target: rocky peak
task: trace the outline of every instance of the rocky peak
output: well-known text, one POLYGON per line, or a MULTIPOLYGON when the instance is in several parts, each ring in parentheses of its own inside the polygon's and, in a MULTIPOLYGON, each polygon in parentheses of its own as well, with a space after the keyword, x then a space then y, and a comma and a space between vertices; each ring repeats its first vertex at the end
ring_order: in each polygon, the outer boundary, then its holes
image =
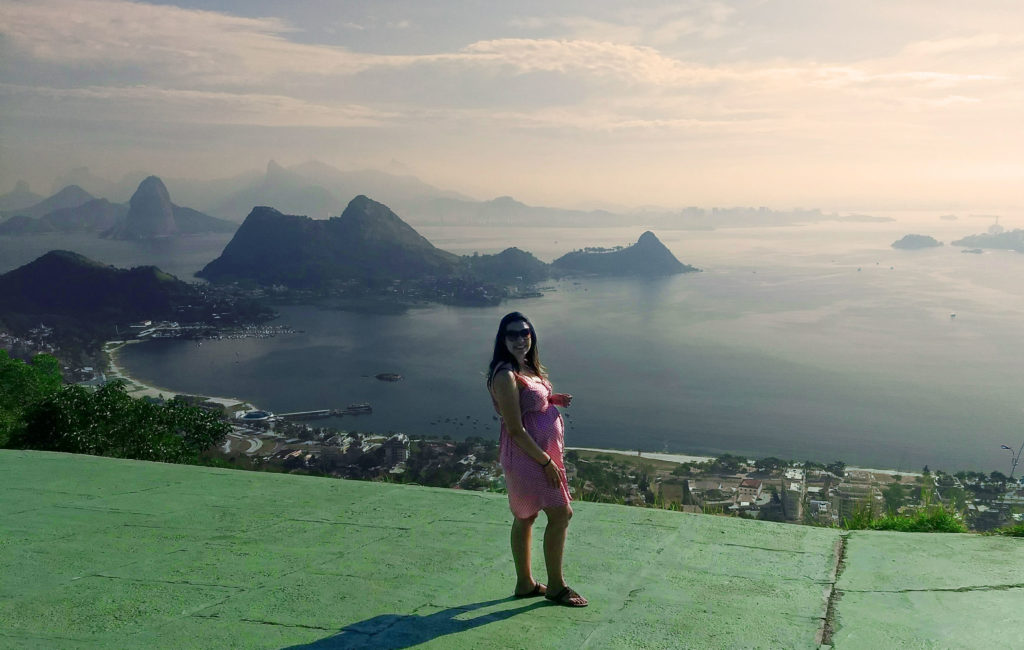
POLYGON ((128 213, 124 221, 116 227, 113 236, 118 239, 145 239, 169 236, 174 234, 178 231, 174 216, 174 207, 166 187, 160 178, 150 175, 142 181, 130 200, 128 213))
POLYGON ((638 238, 637 244, 642 245, 646 245, 657 244, 661 245, 660 241, 652 231, 646 231, 638 238))

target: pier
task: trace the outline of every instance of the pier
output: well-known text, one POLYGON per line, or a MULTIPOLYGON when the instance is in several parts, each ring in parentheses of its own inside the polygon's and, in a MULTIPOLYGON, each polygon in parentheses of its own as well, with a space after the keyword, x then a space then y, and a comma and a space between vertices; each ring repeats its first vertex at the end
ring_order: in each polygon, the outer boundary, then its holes
POLYGON ((324 409, 320 410, 315 410, 276 414, 278 417, 285 420, 299 420, 316 419, 330 417, 336 412, 329 409, 324 409))
POLYGON ((343 409, 327 409, 282 413, 276 414, 277 417, 283 420, 306 420, 349 415, 355 415, 372 414, 373 410, 371 405, 367 403, 351 404, 343 409))

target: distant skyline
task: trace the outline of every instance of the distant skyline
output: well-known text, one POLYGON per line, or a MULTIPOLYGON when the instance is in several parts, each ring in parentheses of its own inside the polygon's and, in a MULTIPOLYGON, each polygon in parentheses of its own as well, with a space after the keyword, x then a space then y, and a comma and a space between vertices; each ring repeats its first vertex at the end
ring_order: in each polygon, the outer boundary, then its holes
POLYGON ((406 170, 429 183, 486 200, 505 193, 530 204, 576 207, 755 205, 833 209, 1021 209, 1024 204, 1024 5, 1015 1, 968 3, 939 0, 841 2, 836 0, 616 2, 601 0, 542 2, 311 0, 292 3, 244 0, 130 2, 126 0, 0 0, 0 194, 23 178, 45 195, 55 178, 80 165, 112 181, 136 171, 177 178, 221 178, 264 167, 271 158, 285 165, 316 159, 344 169, 406 170))

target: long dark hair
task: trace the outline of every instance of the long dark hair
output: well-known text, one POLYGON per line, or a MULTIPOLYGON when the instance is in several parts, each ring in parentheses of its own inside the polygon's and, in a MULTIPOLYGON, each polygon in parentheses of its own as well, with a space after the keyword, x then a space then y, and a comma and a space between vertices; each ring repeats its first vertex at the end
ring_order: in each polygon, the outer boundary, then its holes
POLYGON ((515 373, 521 370, 518 362, 508 349, 505 341, 506 335, 506 329, 509 324, 516 322, 522 322, 529 326, 531 333, 531 346, 526 355, 525 362, 529 369, 542 378, 547 378, 546 368, 540 362, 537 331, 526 316, 519 312, 511 312, 501 319, 495 339, 492 357, 489 367, 487 383, 489 387, 498 368, 506 364, 510 366, 515 373))

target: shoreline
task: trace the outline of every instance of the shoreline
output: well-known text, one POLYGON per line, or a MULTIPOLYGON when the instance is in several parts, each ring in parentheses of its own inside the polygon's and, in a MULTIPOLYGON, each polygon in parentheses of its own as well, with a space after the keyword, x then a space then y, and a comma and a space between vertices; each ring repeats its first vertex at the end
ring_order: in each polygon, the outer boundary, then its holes
MULTIPOLYGON (((169 399, 179 394, 187 394, 146 383, 131 376, 125 370, 117 361, 117 354, 119 350, 128 345, 142 343, 146 341, 136 339, 124 341, 109 341, 105 342, 102 349, 107 356, 107 367, 106 371, 107 379, 120 379, 127 382, 128 393, 134 397, 150 397, 164 399, 169 399)), ((223 406, 228 410, 252 410, 258 407, 246 400, 232 397, 210 396, 202 396, 208 401, 214 402, 223 406), (247 407, 232 409, 230 407, 247 407)))
MULTIPOLYGON (((103 350, 107 356, 107 378, 122 379, 128 383, 128 393, 134 397, 148 397, 168 399, 178 394, 186 394, 145 383, 129 375, 117 361, 117 352, 127 345, 146 342, 136 339, 124 341, 108 341, 104 343, 103 350)), ((564 449, 616 454, 679 463, 700 463, 714 460, 715 456, 693 455, 646 451, 583 447, 577 446, 564 449)), ((211 396, 204 396, 206 400, 220 404, 228 410, 252 410, 260 408, 249 401, 233 397, 211 396)), ((903 471, 891 469, 846 466, 847 471, 864 471, 878 474, 912 476, 921 476, 921 472, 903 471)))
MULTIPOLYGON (((566 451, 575 450, 624 455, 634 457, 680 463, 695 462, 699 463, 714 460, 714 456, 703 456, 654 452, 646 452, 639 450, 627 450, 581 447, 565 447, 566 451)), ((846 471, 858 471, 879 474, 907 476, 922 476, 920 472, 894 470, 895 469, 869 468, 854 466, 847 466, 846 471)))

